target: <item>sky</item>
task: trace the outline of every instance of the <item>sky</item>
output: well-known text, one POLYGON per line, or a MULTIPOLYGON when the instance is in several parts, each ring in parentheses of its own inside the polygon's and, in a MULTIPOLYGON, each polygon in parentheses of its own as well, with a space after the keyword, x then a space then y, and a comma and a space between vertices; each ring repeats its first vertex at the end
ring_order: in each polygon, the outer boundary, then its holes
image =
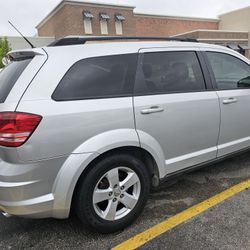
MULTIPOLYGON (((194 17, 217 18, 219 14, 244 7, 250 6, 250 0, 208 0, 206 1, 200 0, 137 0, 93 0, 89 2, 123 4, 135 6, 135 12, 140 13, 144 13, 164 15, 187 16, 194 17)), ((18 35, 14 29, 8 24, 8 20, 11 20, 22 32, 25 36, 33 36, 37 33, 35 26, 62 0, 0 0, 0 36, 14 36, 18 35)))

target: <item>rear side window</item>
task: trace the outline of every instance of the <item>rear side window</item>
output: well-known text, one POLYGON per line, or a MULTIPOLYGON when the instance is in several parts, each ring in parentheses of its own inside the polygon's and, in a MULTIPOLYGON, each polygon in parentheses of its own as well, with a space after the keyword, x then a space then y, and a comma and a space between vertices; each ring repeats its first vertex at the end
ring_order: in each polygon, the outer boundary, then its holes
POLYGON ((58 101, 71 100, 76 100, 96 98, 105 98, 132 95, 137 63, 137 54, 127 54, 125 55, 119 55, 99 57, 84 59, 74 64, 69 70, 60 82, 52 96, 53 99, 58 101))
POLYGON ((136 85, 136 94, 159 94, 179 92, 202 91, 206 89, 205 84, 199 61, 197 57, 195 52, 190 51, 186 51, 174 52, 161 52, 145 53, 144 56, 141 71, 141 75, 140 79, 136 85))
POLYGON ((11 90, 22 73, 28 65, 32 59, 26 59, 28 60, 16 61, 15 61, 11 63, 5 68, 0 72, 0 103, 2 103, 5 101, 11 90))

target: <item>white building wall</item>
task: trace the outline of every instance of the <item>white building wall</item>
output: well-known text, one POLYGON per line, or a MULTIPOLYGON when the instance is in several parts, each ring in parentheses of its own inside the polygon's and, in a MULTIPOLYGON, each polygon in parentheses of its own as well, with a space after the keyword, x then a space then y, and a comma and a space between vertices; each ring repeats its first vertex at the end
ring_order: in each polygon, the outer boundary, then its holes
POLYGON ((219 16, 220 21, 219 24, 219 29, 221 30, 225 30, 244 31, 250 31, 250 7, 246 7, 248 8, 245 8, 237 10, 227 13, 223 14, 219 16))
MULTIPOLYGON (((12 50, 14 50, 25 49, 30 48, 30 45, 21 37, 6 37, 8 40, 10 44, 12 50)), ((50 43, 52 43, 55 39, 56 38, 48 37, 27 37, 30 42, 36 47, 42 47, 46 46, 50 43)), ((0 37, 0 38, 4 38, 2 37, 0 37)))

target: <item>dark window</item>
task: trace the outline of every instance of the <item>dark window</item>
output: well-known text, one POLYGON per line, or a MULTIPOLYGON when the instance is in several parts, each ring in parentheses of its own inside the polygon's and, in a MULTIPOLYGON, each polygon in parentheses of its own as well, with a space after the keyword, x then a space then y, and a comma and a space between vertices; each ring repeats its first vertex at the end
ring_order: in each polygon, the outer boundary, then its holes
POLYGON ((250 87, 250 66, 246 63, 239 59, 233 56, 227 54, 212 52, 207 52, 207 55, 213 71, 217 85, 218 89, 233 89, 250 87))
POLYGON ((179 92, 200 91, 205 90, 205 84, 203 76, 200 65, 195 52, 157 52, 152 53, 145 53, 143 60, 140 79, 136 85, 136 94, 151 94, 175 92, 179 92))
POLYGON ((132 94, 137 62, 137 54, 128 54, 126 55, 121 55, 98 57, 81 60, 72 66, 60 82, 53 95, 53 99, 60 101, 61 100, 76 100, 94 98, 103 98, 132 95, 132 94))
POLYGON ((15 61, 11 63, 5 68, 0 72, 0 103, 2 103, 5 101, 11 90, 22 73, 30 62, 32 60, 30 59, 26 59, 28 60, 16 61, 15 61))

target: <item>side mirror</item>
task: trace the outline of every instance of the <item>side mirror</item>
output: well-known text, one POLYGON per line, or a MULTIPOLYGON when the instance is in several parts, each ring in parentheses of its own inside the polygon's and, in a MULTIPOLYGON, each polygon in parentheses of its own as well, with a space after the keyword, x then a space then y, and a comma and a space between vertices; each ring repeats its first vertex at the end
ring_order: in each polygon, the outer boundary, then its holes
POLYGON ((5 57, 2 59, 2 63, 5 67, 6 66, 10 63, 10 60, 7 58, 9 57, 5 57))
POLYGON ((237 82, 238 89, 239 88, 250 88, 250 76, 247 77, 242 79, 237 82))

